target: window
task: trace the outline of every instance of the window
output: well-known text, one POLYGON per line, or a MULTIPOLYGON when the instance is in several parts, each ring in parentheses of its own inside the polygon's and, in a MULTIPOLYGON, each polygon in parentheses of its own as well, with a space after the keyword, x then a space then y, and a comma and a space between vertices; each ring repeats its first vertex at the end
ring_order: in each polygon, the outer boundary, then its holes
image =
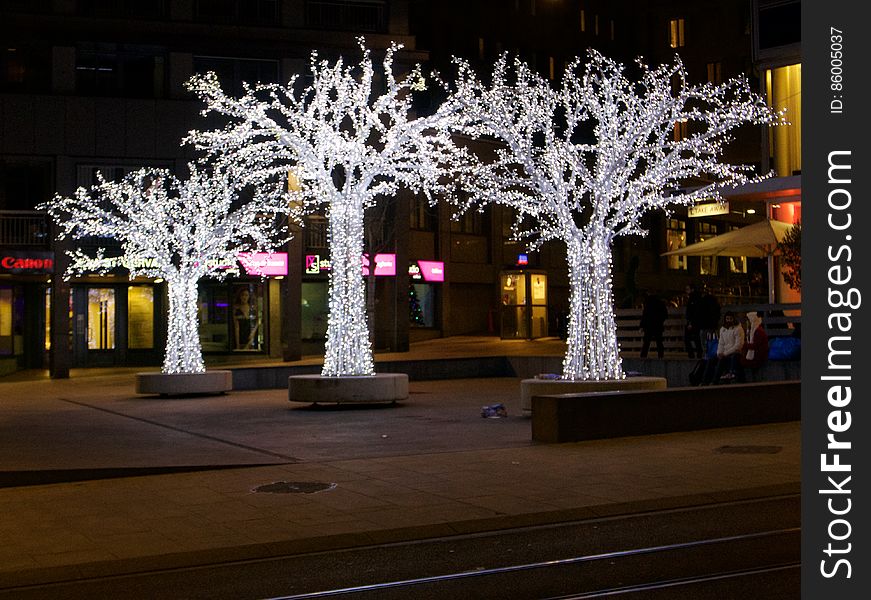
POLYGON ((12 355, 14 350, 13 323, 13 289, 9 287, 2 287, 0 290, 0 355, 12 355))
POLYGON ((669 20, 669 33, 670 47, 673 48, 683 47, 685 45, 684 34, 684 19, 680 18, 676 19, 669 20))
POLYGON ((801 64, 796 64, 765 71, 767 103, 775 110, 786 110, 786 118, 790 124, 768 128, 771 166, 780 177, 800 174, 802 165, 801 156, 801 64))
POLYGON ((201 74, 211 70, 217 75, 223 89, 228 94, 239 96, 243 93, 243 83, 253 84, 258 83, 277 83, 279 79, 279 62, 275 60, 205 56, 193 56, 193 63, 194 71, 201 74))
POLYGON ((150 286, 128 286, 128 349, 150 349, 154 347, 154 288, 150 286))
POLYGON ((679 142, 684 139, 688 137, 688 123, 686 120, 682 120, 674 123, 674 141, 679 142))
POLYGON ((306 25, 311 28, 322 29, 345 30, 360 32, 387 32, 387 3, 383 0, 307 0, 305 7, 306 25))
POLYGON ((0 159, 0 210, 33 210, 36 205, 51 198, 54 186, 51 163, 47 161, 29 160, 25 159, 17 160, 10 160, 0 159))
POLYGON ((89 350, 111 350, 115 348, 115 290, 111 288, 88 288, 87 293, 87 346, 89 350))
MULTIPOLYGON (((748 273, 748 260, 746 256, 741 256, 739 257, 729 257, 729 269, 730 273, 748 273)), ((733 231, 742 228, 739 226, 728 226, 729 231, 733 231)))
MULTIPOLYGON (((686 221, 675 219, 668 219, 667 224, 666 240, 667 244, 667 251, 674 251, 686 247, 686 221)), ((676 270, 687 270, 687 257, 680 255, 668 256, 668 268, 676 270)))
POLYGON ((96 43, 82 43, 76 48, 76 92, 83 95, 91 95, 157 98, 164 96, 166 74, 165 63, 165 52, 157 47, 96 43))
POLYGON ((483 234, 483 214, 475 210, 469 210, 456 219, 451 221, 451 231, 455 233, 459 233, 480 235, 483 234))
POLYGON ((599 15, 597 14, 595 15, 594 16, 594 35, 598 36, 599 34, 599 15))
POLYGON ((203 351, 261 351, 264 346, 264 332, 266 325, 264 313, 264 300, 265 286, 258 282, 229 284, 222 283, 204 282, 199 285, 198 300, 199 333, 203 351))
POLYGON ((549 56, 549 78, 551 81, 555 79, 555 60, 553 56, 549 56))
POLYGON ((721 62, 712 62, 706 64, 707 76, 707 82, 715 84, 720 84, 723 82, 722 73, 722 66, 721 62))
POLYGON ((307 248, 315 249, 328 248, 328 222, 325 216, 318 215, 309 215, 304 218, 305 244, 307 248))
POLYGON ((77 14, 92 17, 131 18, 161 18, 167 16, 167 0, 77 0, 76 7, 77 14))
POLYGON ((483 60, 485 57, 485 41, 483 37, 479 37, 478 40, 478 56, 479 60, 483 60))
POLYGON ((436 285, 428 283, 418 283, 410 282, 408 298, 409 302, 409 321, 411 327, 420 328, 432 328, 436 326, 436 285))
POLYGON ((195 14, 197 19, 203 21, 226 23, 277 25, 279 20, 278 0, 197 0, 195 7, 195 14))
POLYGON ((12 44, 6 42, 7 46, 0 53, 0 91, 48 92, 50 86, 51 61, 48 48, 35 47, 28 44, 12 44))
POLYGON ((434 229, 436 218, 435 208, 431 206, 425 198, 413 198, 410 211, 410 229, 430 231, 434 229))
MULTIPOLYGON (((717 229, 715 225, 711 223, 700 222, 696 224, 697 234, 697 242, 701 242, 717 236, 717 229)), ((717 271, 718 257, 714 256, 701 256, 700 275, 716 275, 717 271)))
POLYGON ((580 13, 580 31, 582 32, 586 32, 586 19, 585 10, 581 8, 580 13))

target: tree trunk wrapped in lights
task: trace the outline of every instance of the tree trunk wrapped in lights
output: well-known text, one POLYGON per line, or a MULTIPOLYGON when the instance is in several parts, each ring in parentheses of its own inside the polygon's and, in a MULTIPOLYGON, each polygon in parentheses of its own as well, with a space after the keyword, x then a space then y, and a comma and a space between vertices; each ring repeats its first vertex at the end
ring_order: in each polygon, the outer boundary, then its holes
MULTIPOLYGON (((73 197, 56 196, 42 206, 58 222, 62 237, 82 238, 94 236, 113 239, 120 242, 130 279, 140 276, 165 279, 168 284, 169 306, 167 343, 162 371, 166 373, 201 373, 205 371, 198 329, 197 281, 206 276, 221 278, 235 265, 238 253, 266 251, 274 247, 275 216, 291 212, 288 199, 274 173, 267 169, 247 170, 229 163, 214 162, 209 164, 188 164, 189 178, 178 179, 165 169, 142 169, 128 175, 119 182, 107 182, 98 173, 98 183, 90 188, 78 188, 73 197), (249 199, 240 201, 242 192, 249 199)), ((67 275, 103 272, 109 269, 100 249, 95 256, 76 249, 67 275)))
POLYGON ((418 66, 399 81, 393 73, 393 59, 402 46, 393 45, 386 51, 382 70, 376 75, 370 53, 359 39, 363 57, 359 63, 346 65, 343 59, 330 63, 311 54, 311 83, 304 86, 297 75, 283 85, 272 84, 249 87, 241 99, 225 95, 213 73, 195 76, 187 85, 206 102, 204 114, 215 113, 229 118, 228 126, 213 131, 193 131, 187 139, 201 149, 241 164, 282 165, 292 170, 299 183, 298 198, 305 213, 324 210, 329 220, 331 268, 328 328, 323 376, 368 375, 375 371, 365 315, 365 299, 361 268, 365 210, 374 205, 379 196, 393 196, 401 186, 431 198, 435 194, 450 195, 453 191, 451 175, 468 165, 468 154, 453 143, 449 126, 456 117, 448 110, 441 108, 429 116, 415 117, 412 113, 412 92, 423 89, 426 82, 418 66))
POLYGON ((362 264, 364 244, 363 223, 363 207, 361 203, 335 203, 330 206, 328 243, 330 248, 331 264, 329 283, 329 311, 327 323, 325 357, 323 375, 360 374, 371 374, 374 370, 367 321, 362 264))
POLYGON ((505 56, 496 62, 491 83, 480 82, 467 63, 458 59, 459 74, 455 91, 445 104, 463 117, 458 129, 473 137, 497 140, 496 159, 464 173, 461 182, 470 195, 458 210, 480 209, 488 203, 501 203, 516 209, 515 237, 528 239, 532 251, 548 240, 561 240, 567 247, 571 292, 568 346, 563 368, 563 379, 615 379, 624 378, 616 335, 611 276, 612 245, 617 236, 646 233, 640 222, 645 213, 703 199, 719 199, 722 188, 758 179, 749 166, 727 164, 720 159, 734 129, 746 124, 778 124, 783 116, 770 110, 762 98, 752 92, 744 78, 717 84, 690 85, 680 62, 651 69, 639 61, 636 76, 631 79, 623 66, 591 50, 585 64, 578 58, 567 67, 558 90, 518 59, 511 68, 505 56), (688 190, 686 184, 699 183, 688 190))

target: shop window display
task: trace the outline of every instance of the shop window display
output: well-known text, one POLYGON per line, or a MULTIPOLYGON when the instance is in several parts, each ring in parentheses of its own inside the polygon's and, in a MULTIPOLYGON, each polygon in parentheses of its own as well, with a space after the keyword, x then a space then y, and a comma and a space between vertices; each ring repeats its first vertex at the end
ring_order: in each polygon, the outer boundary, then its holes
POLYGON ((232 323, 234 350, 241 351, 256 351, 262 348, 262 294, 257 293, 259 286, 249 285, 234 286, 234 301, 232 309, 232 323))

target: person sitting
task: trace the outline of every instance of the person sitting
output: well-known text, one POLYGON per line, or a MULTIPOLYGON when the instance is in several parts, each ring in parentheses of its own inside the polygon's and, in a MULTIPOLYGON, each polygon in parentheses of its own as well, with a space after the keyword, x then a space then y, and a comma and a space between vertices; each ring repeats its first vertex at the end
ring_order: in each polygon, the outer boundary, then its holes
POLYGON ((723 319, 723 325, 720 330, 718 341, 716 358, 707 360, 701 385, 719 384, 721 378, 734 379, 738 368, 740 367, 739 362, 744 344, 744 330, 732 312, 725 312, 723 319))
POLYGON ((738 381, 742 383, 745 379, 744 368, 759 368, 767 362, 769 350, 768 337, 762 323, 762 311, 747 312, 749 326, 749 330, 747 336, 747 341, 741 354, 736 373, 738 381))

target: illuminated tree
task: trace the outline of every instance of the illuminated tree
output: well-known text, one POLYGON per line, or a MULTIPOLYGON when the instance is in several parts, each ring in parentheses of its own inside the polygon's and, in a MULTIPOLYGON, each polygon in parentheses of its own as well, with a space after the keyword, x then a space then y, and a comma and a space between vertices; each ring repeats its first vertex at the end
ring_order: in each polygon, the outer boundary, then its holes
POLYGON ((494 160, 475 170, 463 183, 471 197, 460 208, 464 210, 500 202, 516 208, 515 236, 528 239, 532 249, 551 239, 566 243, 571 290, 568 345, 563 365, 564 379, 596 379, 623 378, 613 307, 611 271, 612 244, 617 236, 646 233, 640 219, 648 211, 719 197, 719 188, 749 181, 750 167, 721 163, 722 153, 734 128, 747 123, 772 123, 779 119, 741 78, 721 84, 690 85, 681 62, 652 69, 638 62, 638 76, 631 79, 623 66, 590 50, 585 67, 578 58, 567 67, 559 90, 517 59, 512 70, 504 57, 496 63, 490 85, 480 82, 467 63, 460 61, 457 88, 447 104, 461 108, 466 119, 460 130, 474 137, 494 138, 500 145, 494 160), (689 191, 680 187, 691 177, 708 183, 689 191))
POLYGON ((382 68, 376 72, 369 52, 359 40, 363 56, 358 64, 346 65, 343 58, 331 63, 312 53, 309 84, 295 76, 285 85, 257 85, 238 99, 225 95, 213 73, 197 76, 188 84, 206 103, 204 114, 215 113, 230 118, 226 128, 202 132, 191 132, 188 140, 211 153, 233 156, 241 165, 250 161, 287 165, 298 179, 303 210, 307 213, 323 208, 328 220, 328 241, 330 249, 329 308, 323 376, 373 374, 374 368, 366 314, 361 259, 364 249, 364 213, 381 196, 392 196, 402 187, 427 195, 451 192, 447 177, 463 164, 464 152, 454 145, 448 127, 452 117, 442 109, 429 116, 412 116, 412 91, 423 89, 425 81, 417 66, 400 81, 393 74, 394 55, 401 47, 393 44, 386 52, 382 68))
POLYGON ((40 207, 48 212, 60 226, 60 238, 112 238, 121 244, 123 260, 106 260, 102 248, 92 256, 81 249, 74 250, 67 275, 100 272, 119 265, 128 268, 130 279, 140 276, 165 279, 168 285, 169 304, 167 345, 162 369, 164 373, 197 373, 205 371, 199 337, 197 313, 197 282, 205 276, 224 277, 229 267, 235 267, 238 253, 268 250, 274 247, 273 233, 276 229, 276 215, 289 212, 288 198, 283 192, 283 184, 276 184, 274 174, 265 168, 255 171, 238 169, 228 164, 199 165, 188 164, 190 175, 185 179, 178 179, 165 169, 144 168, 129 174, 118 182, 105 181, 98 173, 98 182, 90 188, 78 187, 73 197, 56 196, 40 207))

